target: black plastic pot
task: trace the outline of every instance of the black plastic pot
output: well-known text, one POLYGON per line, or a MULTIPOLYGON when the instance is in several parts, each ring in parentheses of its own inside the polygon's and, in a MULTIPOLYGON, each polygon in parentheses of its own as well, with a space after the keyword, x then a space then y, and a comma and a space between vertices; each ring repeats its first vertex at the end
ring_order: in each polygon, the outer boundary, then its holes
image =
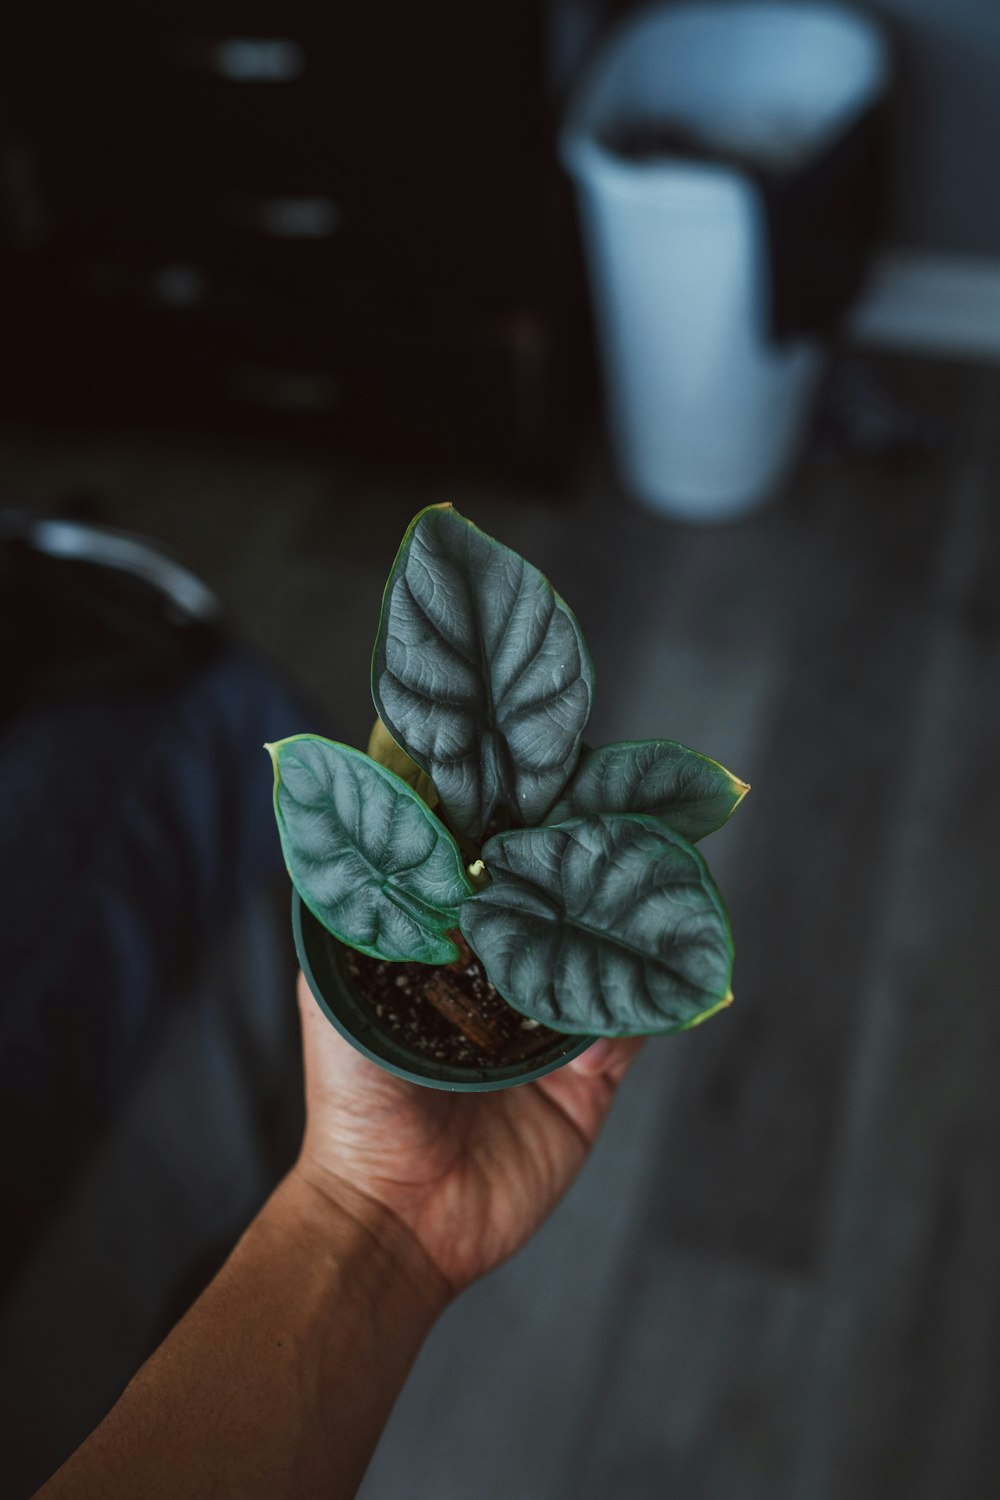
POLYGON ((551 1044, 551 1048, 524 1061, 491 1068, 478 1068, 433 1062, 403 1045, 380 1026, 359 995, 345 962, 346 948, 322 926, 301 900, 297 892, 293 890, 292 919, 297 954, 310 989, 327 1018, 357 1050, 386 1070, 413 1083, 448 1091, 487 1092, 530 1082, 552 1072, 581 1053, 594 1041, 594 1037, 568 1035, 551 1044))

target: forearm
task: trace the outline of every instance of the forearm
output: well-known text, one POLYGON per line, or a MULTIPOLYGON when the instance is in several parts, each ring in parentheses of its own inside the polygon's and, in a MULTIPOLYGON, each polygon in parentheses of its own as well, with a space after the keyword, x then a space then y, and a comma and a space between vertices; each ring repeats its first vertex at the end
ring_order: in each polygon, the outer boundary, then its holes
POLYGON ((361 1200, 333 1202, 295 1173, 284 1181, 241 1240, 223 1270, 131 1383, 104 1422, 40 1493, 47 1500, 130 1497, 178 1500, 232 1495, 243 1500, 340 1499, 353 1495, 416 1353, 445 1300, 445 1289, 405 1230, 390 1220, 370 1219, 361 1200))

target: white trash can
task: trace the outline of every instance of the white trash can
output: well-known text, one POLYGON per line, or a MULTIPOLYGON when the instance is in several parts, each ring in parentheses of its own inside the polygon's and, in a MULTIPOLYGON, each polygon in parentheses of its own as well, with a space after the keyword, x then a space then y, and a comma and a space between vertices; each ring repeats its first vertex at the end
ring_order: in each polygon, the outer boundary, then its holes
POLYGON ((822 343, 809 337, 776 344, 769 338, 769 251, 760 196, 750 175, 725 161, 726 152, 767 163, 779 151, 800 161, 818 155, 886 91, 888 52, 876 25, 835 4, 707 2, 654 6, 627 19, 611 35, 572 96, 560 138, 561 158, 575 183, 604 372, 608 411, 619 470, 628 488, 646 505, 674 516, 703 521, 732 519, 766 502, 796 458, 823 363, 822 343), (646 126, 659 119, 718 149, 720 160, 691 160, 665 155, 631 159, 607 143, 632 121, 646 126))

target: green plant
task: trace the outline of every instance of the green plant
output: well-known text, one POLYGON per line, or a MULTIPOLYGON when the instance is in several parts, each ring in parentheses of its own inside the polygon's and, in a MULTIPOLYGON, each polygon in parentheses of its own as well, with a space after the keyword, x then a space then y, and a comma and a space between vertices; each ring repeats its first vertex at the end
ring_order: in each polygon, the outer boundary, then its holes
POLYGON ((517 1010, 561 1032, 625 1035, 688 1029, 731 1001, 732 942, 725 907, 695 843, 724 823, 749 789, 716 762, 669 740, 628 742, 591 749, 582 744, 593 697, 593 669, 576 618, 539 571, 446 506, 423 509, 409 526, 387 582, 372 663, 372 692, 378 716, 367 753, 311 735, 298 735, 269 746, 275 770, 275 808, 287 868, 305 904, 328 930, 356 950, 384 959, 446 964, 459 956, 450 934, 459 927, 501 995, 517 1010))

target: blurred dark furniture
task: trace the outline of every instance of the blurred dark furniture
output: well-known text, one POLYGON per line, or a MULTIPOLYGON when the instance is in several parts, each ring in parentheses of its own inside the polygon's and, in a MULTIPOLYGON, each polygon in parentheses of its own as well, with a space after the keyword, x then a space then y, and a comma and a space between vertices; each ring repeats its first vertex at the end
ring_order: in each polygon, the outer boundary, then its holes
POLYGON ((26 7, 5 38, 3 70, 3 403, 8 412, 74 423, 136 422, 220 431, 265 431, 412 459, 451 460, 529 474, 558 468, 572 423, 581 359, 585 304, 566 189, 556 169, 543 75, 543 7, 530 0, 436 0, 416 7, 372 0, 334 8, 310 0, 111 5, 106 1, 59 14, 26 7))

